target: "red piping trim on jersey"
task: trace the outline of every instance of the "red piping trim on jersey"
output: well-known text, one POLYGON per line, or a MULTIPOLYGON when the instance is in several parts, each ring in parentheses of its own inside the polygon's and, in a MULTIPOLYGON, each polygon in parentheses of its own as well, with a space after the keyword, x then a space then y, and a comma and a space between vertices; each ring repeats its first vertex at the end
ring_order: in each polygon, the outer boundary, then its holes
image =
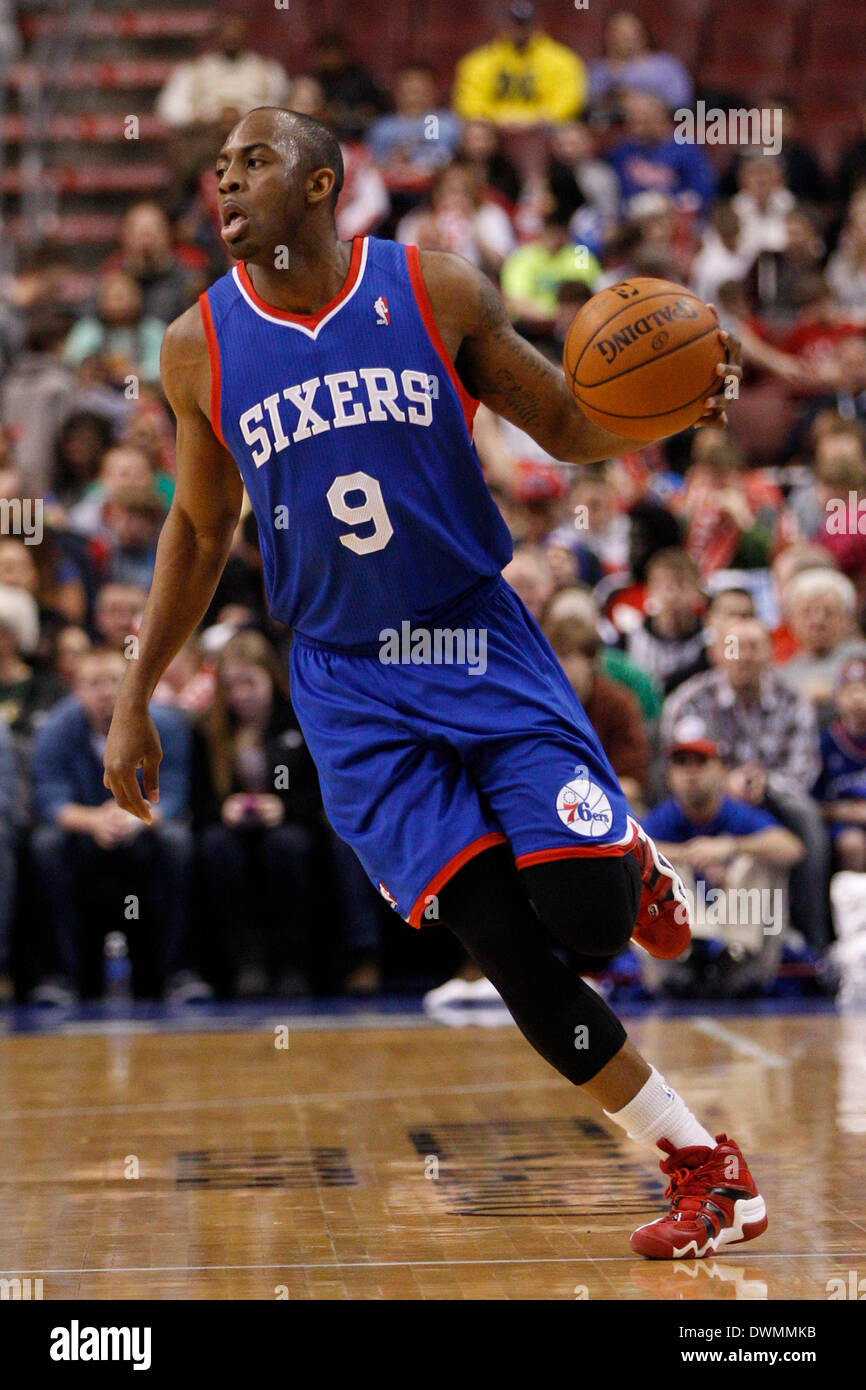
POLYGON ((264 312, 273 317, 313 329, 346 298, 356 283, 362 258, 364 238, 356 235, 352 240, 352 249, 349 266, 345 281, 335 297, 313 315, 303 315, 295 314, 272 305, 263 300, 255 290, 244 262, 238 263, 237 273, 246 291, 255 304, 264 312))
POLYGON ((479 402, 467 392, 461 381, 436 323, 422 274, 418 246, 406 245, 406 253, 410 280, 419 311, 433 346, 442 361, 457 392, 463 410, 467 431, 471 439, 474 418, 479 402))
POLYGON ((207 344, 211 375, 210 398, 211 423, 213 430, 223 447, 227 448, 221 428, 221 365, 218 341, 213 321, 207 292, 203 292, 199 297, 199 303, 207 344))
POLYGON ((631 851, 634 839, 628 845, 614 844, 561 847, 536 851, 521 855, 515 859, 516 868, 520 869, 536 864, 571 857, 623 856, 631 851))
POLYGON ((419 929, 422 925, 421 916, 429 904, 424 900, 435 895, 445 884, 467 861, 491 846, 506 842, 506 836, 500 832, 489 832, 467 845, 447 862, 430 881, 415 903, 407 919, 410 925, 419 929))

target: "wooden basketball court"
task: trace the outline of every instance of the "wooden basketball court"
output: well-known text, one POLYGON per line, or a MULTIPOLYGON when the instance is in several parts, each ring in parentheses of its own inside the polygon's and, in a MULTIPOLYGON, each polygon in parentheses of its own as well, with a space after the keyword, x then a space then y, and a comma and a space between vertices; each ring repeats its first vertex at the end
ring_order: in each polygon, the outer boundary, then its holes
POLYGON ((41 1278, 44 1299, 752 1299, 827 1299, 828 1280, 866 1269, 866 1015, 819 1015, 644 1017, 630 1023, 631 1037, 684 1093, 711 1129, 728 1130, 742 1145, 769 1205, 771 1227, 761 1239, 710 1261, 655 1264, 632 1256, 627 1241, 633 1226, 661 1212, 662 1185, 653 1157, 622 1141, 601 1113, 541 1061, 512 1027, 447 1029, 409 1018, 376 1026, 281 1027, 277 1016, 248 1031, 149 1033, 118 1021, 109 1031, 0 1037, 0 1271, 5 1278, 41 1278))

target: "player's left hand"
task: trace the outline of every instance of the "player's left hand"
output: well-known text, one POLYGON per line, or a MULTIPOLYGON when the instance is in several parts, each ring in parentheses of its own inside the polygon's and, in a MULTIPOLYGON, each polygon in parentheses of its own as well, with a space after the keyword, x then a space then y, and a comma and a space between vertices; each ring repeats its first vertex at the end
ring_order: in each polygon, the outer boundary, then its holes
MULTIPOLYGON (((717 364, 716 372, 720 380, 720 386, 727 389, 732 378, 736 381, 737 387, 733 397, 724 393, 711 396, 705 402, 705 411, 695 425, 695 429, 707 427, 725 428, 727 424, 726 404, 729 399, 736 398, 738 391, 738 384, 743 375, 742 362, 742 349, 740 340, 733 334, 721 329, 719 336, 725 348, 725 361, 717 364)), ((708 305, 714 312, 716 306, 708 305)))

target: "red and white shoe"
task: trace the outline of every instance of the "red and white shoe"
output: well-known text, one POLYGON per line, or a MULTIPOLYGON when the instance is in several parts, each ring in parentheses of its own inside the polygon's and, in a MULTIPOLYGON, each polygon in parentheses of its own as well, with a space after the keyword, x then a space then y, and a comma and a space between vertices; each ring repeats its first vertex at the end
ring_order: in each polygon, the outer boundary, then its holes
POLYGON ((739 1147, 721 1133, 713 1150, 703 1145, 676 1150, 666 1139, 658 1144, 670 1156, 659 1164, 662 1172, 671 1179, 664 1196, 671 1198, 670 1214, 635 1230, 630 1240, 631 1248, 637 1253, 652 1259, 700 1258, 717 1253, 721 1248, 750 1240, 761 1234, 768 1224, 765 1204, 757 1189, 739 1147))
POLYGON ((632 822, 637 833, 630 850, 640 866, 643 886, 637 921, 631 938, 652 956, 659 959, 674 959, 686 951, 691 939, 689 904, 685 885, 668 859, 661 853, 653 840, 636 822, 632 822))

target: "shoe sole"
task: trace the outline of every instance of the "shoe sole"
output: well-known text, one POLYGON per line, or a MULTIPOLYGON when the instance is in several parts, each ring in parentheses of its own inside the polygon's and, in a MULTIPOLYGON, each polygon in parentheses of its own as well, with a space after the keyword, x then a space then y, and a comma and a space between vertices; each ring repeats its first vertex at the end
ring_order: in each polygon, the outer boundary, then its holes
POLYGON ((717 1253, 725 1247, 742 1243, 757 1237, 767 1229, 768 1221, 765 1203, 760 1194, 752 1198, 740 1199, 734 1203, 734 1220, 732 1225, 722 1228, 715 1237, 710 1237, 700 1248, 694 1238, 681 1248, 674 1248, 663 1237, 655 1240, 645 1238, 644 1247, 655 1245, 657 1248, 642 1248, 635 1240, 644 1232, 648 1232, 655 1223, 640 1227, 633 1233, 630 1243, 633 1250, 648 1259, 662 1259, 703 1258, 717 1253))

